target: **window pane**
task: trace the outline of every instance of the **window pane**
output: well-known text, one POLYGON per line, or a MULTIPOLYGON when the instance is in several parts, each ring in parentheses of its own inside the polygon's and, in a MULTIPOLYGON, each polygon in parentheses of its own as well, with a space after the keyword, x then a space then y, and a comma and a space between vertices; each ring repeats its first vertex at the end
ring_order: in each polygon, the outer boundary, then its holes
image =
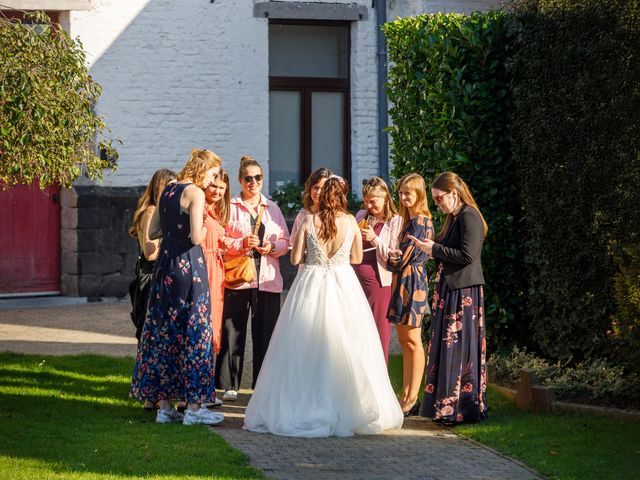
POLYGON ((300 182, 300 131, 301 93, 296 91, 270 91, 269 98, 269 193, 273 192, 277 188, 278 182, 292 181, 296 183, 300 182))
POLYGON ((269 28, 269 76, 347 78, 348 74, 348 27, 328 26, 285 25, 271 24, 269 28))
POLYGON ((312 171, 323 166, 328 168, 338 175, 344 175, 344 151, 343 147, 344 137, 344 94, 335 92, 312 92, 312 171))

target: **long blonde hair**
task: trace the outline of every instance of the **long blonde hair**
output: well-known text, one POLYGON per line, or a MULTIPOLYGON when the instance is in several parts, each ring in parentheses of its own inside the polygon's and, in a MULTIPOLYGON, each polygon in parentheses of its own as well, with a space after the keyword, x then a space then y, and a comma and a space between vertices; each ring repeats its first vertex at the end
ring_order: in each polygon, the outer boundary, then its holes
POLYGON ((392 217, 398 213, 393 201, 393 199, 386 183, 382 178, 375 176, 363 182, 362 192, 363 198, 365 201, 367 196, 382 196, 385 200, 383 217, 385 222, 389 221, 392 217))
POLYGON ((138 235, 141 230, 141 222, 145 211, 151 206, 157 206, 161 194, 168 183, 176 179, 176 173, 172 170, 163 168, 156 171, 153 175, 143 194, 138 200, 136 209, 134 212, 132 224, 128 230, 129 235, 134 238, 138 238, 138 235))
MULTIPOLYGON (((415 193, 417 198, 416 201, 415 208, 418 214, 422 214, 429 218, 432 217, 428 204, 425 182, 422 176, 416 173, 410 173, 400 179, 397 184, 397 191, 399 192, 402 187, 405 186, 415 193)), ((403 227, 407 226, 410 220, 409 210, 400 202, 399 209, 399 214, 403 219, 403 227)))
POLYGON ((179 173, 177 177, 178 181, 188 180, 192 181, 197 187, 204 188, 207 186, 202 184, 207 171, 208 171, 212 168, 219 167, 222 162, 221 158, 212 151, 204 149, 193 148, 190 156, 185 165, 179 173))
MULTIPOLYGON (((443 172, 434 179, 431 184, 431 188, 433 188, 447 192, 456 191, 463 203, 475 209, 480 214, 483 224, 485 236, 487 235, 488 230, 488 226, 473 197, 467 185, 460 176, 453 172, 443 172)), ((447 214, 445 221, 438 235, 438 239, 441 239, 448 230, 453 220, 453 214, 447 214)))
POLYGON ((218 176, 218 180, 222 180, 226 185, 226 189, 223 198, 217 201, 213 207, 214 214, 218 220, 222 225, 226 225, 228 223, 230 214, 230 181, 228 173, 222 168, 221 168, 218 176))

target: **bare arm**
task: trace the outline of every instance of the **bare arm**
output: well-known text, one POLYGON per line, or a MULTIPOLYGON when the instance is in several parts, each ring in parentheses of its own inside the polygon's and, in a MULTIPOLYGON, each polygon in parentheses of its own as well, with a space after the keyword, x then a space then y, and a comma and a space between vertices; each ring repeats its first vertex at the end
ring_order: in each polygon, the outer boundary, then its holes
POLYGON ((359 227, 354 217, 349 215, 348 221, 351 222, 351 227, 354 232, 355 237, 351 247, 350 258, 350 264, 361 264, 363 256, 362 241, 362 235, 359 227))
POLYGON ((152 217, 157 207, 152 206, 147 209, 143 215, 141 223, 142 231, 143 252, 146 259, 154 262, 158 255, 159 240, 156 239, 152 240, 149 236, 152 217))
POLYGON ((206 236, 206 227, 204 227, 203 222, 205 198, 204 192, 199 188, 194 185, 190 185, 185 190, 183 194, 186 194, 189 201, 189 207, 188 207, 190 219, 191 240, 194 245, 198 245, 202 243, 206 236))
POLYGON ((153 240, 159 239, 162 235, 161 225, 160 222, 159 209, 155 208, 153 213, 150 218, 148 230, 148 239, 153 240))
POLYGON ((291 252, 291 263, 294 265, 298 265, 304 261, 304 254, 306 247, 306 233, 308 230, 311 221, 313 221, 313 216, 307 216, 303 223, 297 231, 294 239, 293 240, 293 244, 291 252))

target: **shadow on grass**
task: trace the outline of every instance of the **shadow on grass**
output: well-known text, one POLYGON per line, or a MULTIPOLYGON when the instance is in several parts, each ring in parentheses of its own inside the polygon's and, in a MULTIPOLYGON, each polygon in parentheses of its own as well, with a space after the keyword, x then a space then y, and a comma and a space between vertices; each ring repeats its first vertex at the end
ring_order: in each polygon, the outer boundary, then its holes
POLYGON ((160 425, 155 423, 155 415, 144 411, 139 403, 128 399, 129 383, 133 360, 91 356, 65 357, 37 357, 0 354, 0 436, 4 439, 0 446, 0 455, 46 462, 54 473, 79 472, 131 476, 157 475, 194 476, 227 476, 235 478, 259 478, 260 474, 249 465, 245 455, 230 448, 224 440, 205 427, 186 427, 182 425, 160 425))

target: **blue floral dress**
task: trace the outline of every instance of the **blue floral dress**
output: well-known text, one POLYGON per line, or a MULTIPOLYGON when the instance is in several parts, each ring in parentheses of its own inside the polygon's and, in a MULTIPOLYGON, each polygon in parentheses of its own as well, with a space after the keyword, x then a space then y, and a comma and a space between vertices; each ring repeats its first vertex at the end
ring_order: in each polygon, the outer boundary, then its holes
POLYGON ((419 239, 434 239, 434 230, 432 220, 425 216, 419 215, 409 221, 400 234, 399 242, 399 249, 403 251, 401 261, 397 263, 388 260, 387 265, 388 269, 394 273, 392 283, 392 293, 387 315, 388 321, 395 324, 406 325, 413 327, 422 327, 422 318, 430 313, 427 296, 428 292, 428 281, 426 267, 426 263, 429 259, 428 255, 417 248, 409 237, 410 234, 419 239))
POLYGON ((161 195, 159 211, 163 235, 159 255, 155 263, 149 298, 148 311, 138 349, 130 393, 133 398, 152 401, 178 399, 193 403, 208 403, 215 399, 212 353, 212 334, 208 277, 203 252, 200 245, 194 245, 190 238, 190 217, 180 208, 180 198, 187 184, 174 183, 167 186, 161 195))

